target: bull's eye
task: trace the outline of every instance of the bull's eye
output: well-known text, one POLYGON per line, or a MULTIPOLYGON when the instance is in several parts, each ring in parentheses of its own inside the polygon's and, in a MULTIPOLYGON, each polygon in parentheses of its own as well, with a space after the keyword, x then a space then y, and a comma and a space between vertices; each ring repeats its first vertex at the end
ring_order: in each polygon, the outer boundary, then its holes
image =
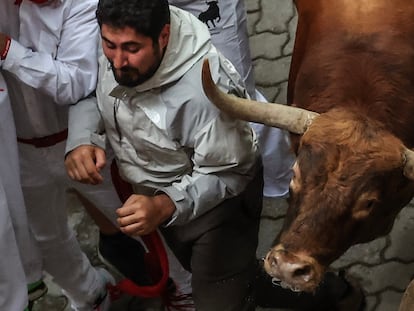
POLYGON ((366 218, 372 211, 377 201, 374 199, 368 199, 358 204, 353 211, 353 217, 356 219, 362 220, 366 218))
POLYGON ((366 206, 366 210, 369 212, 372 210, 375 204, 375 200, 368 200, 366 206))

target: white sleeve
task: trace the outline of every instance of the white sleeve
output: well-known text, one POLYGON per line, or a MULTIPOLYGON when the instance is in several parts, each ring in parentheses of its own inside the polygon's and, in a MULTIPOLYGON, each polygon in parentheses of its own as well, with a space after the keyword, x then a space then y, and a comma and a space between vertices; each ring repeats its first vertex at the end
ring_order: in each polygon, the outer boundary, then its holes
POLYGON ((90 96, 84 99, 83 99, 76 104, 69 107, 68 132, 68 138, 66 142, 66 146, 65 155, 80 145, 95 145, 103 149, 106 147, 106 138, 104 134, 103 122, 98 108, 95 96, 90 96))
POLYGON ((6 58, 1 65, 3 70, 7 70, 14 75, 24 83, 45 93, 54 98, 55 102, 61 104, 72 104, 85 97, 95 90, 96 85, 98 65, 97 62, 97 52, 99 41, 99 28, 95 16, 95 9, 97 8, 88 1, 77 1, 71 8, 63 23, 58 45, 56 55, 54 56, 46 52, 36 52, 14 40, 12 40, 10 48, 6 58))
POLYGON ((192 175, 185 175, 180 181, 159 190, 165 193, 175 202, 176 210, 168 224, 181 224, 186 223, 210 210, 226 199, 237 195, 241 193, 256 173, 256 162, 258 158, 254 133, 246 122, 233 119, 223 114, 219 114, 216 118, 209 123, 196 137, 193 160, 194 166, 192 175))

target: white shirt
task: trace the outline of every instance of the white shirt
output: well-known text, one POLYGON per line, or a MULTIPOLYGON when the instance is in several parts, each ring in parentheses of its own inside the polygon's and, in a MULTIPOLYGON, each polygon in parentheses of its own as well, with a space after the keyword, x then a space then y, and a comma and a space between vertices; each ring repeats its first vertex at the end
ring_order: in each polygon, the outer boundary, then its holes
POLYGON ((39 5, 29 1, 23 1, 19 9, 20 26, 18 38, 13 39, 7 56, 1 65, 10 88, 10 94, 16 125, 18 137, 25 138, 41 137, 60 132, 67 127, 67 105, 75 103, 92 92, 96 88, 97 72, 97 51, 99 39, 99 29, 95 18, 96 0, 56 0, 47 4, 39 5))

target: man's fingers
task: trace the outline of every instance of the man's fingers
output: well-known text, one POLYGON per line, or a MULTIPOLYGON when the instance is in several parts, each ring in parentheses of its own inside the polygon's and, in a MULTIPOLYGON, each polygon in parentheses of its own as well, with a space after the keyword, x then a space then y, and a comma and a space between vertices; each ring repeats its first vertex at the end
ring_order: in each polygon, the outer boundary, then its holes
POLYGON ((106 158, 105 151, 99 148, 95 148, 95 164, 97 171, 99 171, 105 166, 106 162, 106 158))
POLYGON ((67 169, 67 173, 71 179, 76 180, 77 180, 76 175, 74 171, 68 168, 67 169))
POLYGON ((103 181, 103 177, 101 175, 96 169, 94 165, 90 163, 86 163, 85 165, 79 167, 79 173, 82 180, 84 182, 92 184, 98 184, 102 182, 103 181))
POLYGON ((65 160, 65 164, 67 172, 67 173, 71 179, 81 182, 84 182, 84 178, 80 172, 79 171, 78 166, 76 161, 72 161, 74 160, 68 158, 68 159, 65 160))
POLYGON ((103 168, 106 162, 105 151, 101 149, 94 146, 88 145, 82 145, 69 153, 66 158, 65 163, 67 170, 69 176, 73 179, 83 183, 94 184, 98 184, 103 182, 103 177, 100 173, 101 168, 103 168))
POLYGON ((94 169, 89 169, 89 170, 85 168, 86 170, 87 177, 91 182, 91 183, 95 184, 99 184, 103 182, 103 177, 95 167, 92 168, 94 169))
POLYGON ((133 214, 137 212, 141 209, 141 204, 140 206, 138 195, 131 195, 126 201, 123 205, 123 206, 117 209, 116 212, 119 217, 124 217, 133 214))
POLYGON ((123 227, 120 228, 121 232, 123 232, 123 233, 131 236, 138 235, 142 235, 147 234, 145 230, 144 230, 137 224, 133 224, 123 227))
POLYGON ((129 225, 133 223, 139 223, 141 219, 136 213, 126 214, 125 212, 125 215, 121 216, 120 215, 117 219, 119 225, 121 226, 125 226, 129 225))
POLYGON ((103 178, 96 168, 93 160, 89 157, 84 158, 73 160, 75 159, 67 159, 65 162, 68 174, 71 178, 75 180, 83 183, 94 184, 98 184, 102 182, 103 178))

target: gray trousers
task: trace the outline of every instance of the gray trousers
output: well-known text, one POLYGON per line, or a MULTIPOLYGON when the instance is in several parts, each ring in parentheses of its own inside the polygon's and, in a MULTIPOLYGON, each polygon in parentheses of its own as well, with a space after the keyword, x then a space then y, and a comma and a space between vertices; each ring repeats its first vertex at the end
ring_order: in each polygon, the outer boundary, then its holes
POLYGON ((204 215, 185 225, 173 226, 162 229, 164 237, 170 247, 185 269, 192 272, 192 279, 193 297, 197 311, 234 311, 255 310, 255 305, 253 287, 256 269, 256 250, 258 242, 258 234, 262 204, 263 178, 262 167, 247 187, 245 191, 236 197, 226 200, 204 215))

